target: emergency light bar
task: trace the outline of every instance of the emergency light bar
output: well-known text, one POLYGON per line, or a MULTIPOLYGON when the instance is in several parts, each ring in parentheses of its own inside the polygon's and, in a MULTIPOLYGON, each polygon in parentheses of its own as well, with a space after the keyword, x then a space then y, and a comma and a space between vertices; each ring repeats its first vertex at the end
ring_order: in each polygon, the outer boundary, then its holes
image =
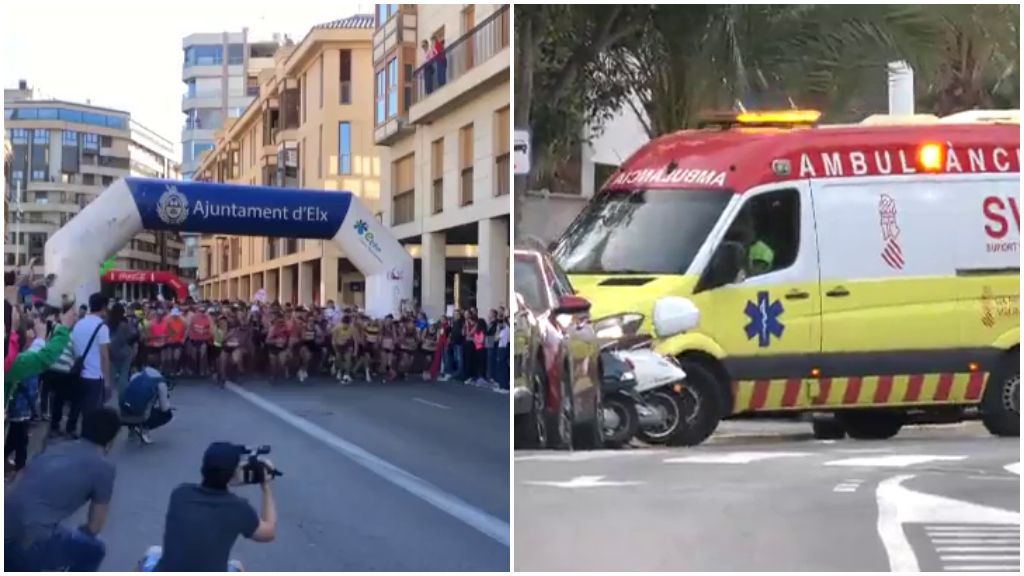
POLYGON ((823 114, 816 110, 779 110, 777 111, 749 111, 714 113, 706 115, 702 118, 699 124, 700 128, 715 127, 727 128, 739 126, 752 127, 794 127, 815 125, 823 114))

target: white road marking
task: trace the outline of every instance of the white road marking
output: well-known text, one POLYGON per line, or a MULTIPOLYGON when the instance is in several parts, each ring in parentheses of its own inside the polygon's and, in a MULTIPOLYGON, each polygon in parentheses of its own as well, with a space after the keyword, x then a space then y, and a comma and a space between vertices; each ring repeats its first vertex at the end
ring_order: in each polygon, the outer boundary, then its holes
POLYGON ((1005 468, 1006 470, 1019 476, 1020 474, 1021 462, 1016 463, 1007 465, 1005 468))
POLYGON ((981 546, 942 546, 936 548, 936 551, 940 553, 945 552, 1019 552, 1019 547, 1009 546, 1004 547, 1000 546, 989 547, 981 546))
MULTIPOLYGON (((887 554, 891 570, 895 572, 920 572, 918 559, 906 536, 903 524, 933 524, 944 523, 956 527, 980 525, 1000 525, 1005 529, 1020 528, 1020 513, 958 500, 914 491, 902 486, 903 482, 915 477, 912 475, 899 475, 879 482, 876 495, 879 512, 877 529, 887 554)), ((957 532, 942 532, 942 538, 957 532)), ((992 535, 1001 535, 1006 533, 987 532, 992 535)))
POLYGON ((539 454, 533 454, 514 457, 515 462, 539 461, 546 462, 578 462, 623 457, 651 456, 665 453, 665 450, 654 450, 639 449, 635 450, 602 450, 539 454))
POLYGON ((556 481, 528 481, 523 483, 527 484, 571 489, 584 488, 626 486, 630 486, 642 484, 642 482, 628 481, 607 481, 603 480, 604 476, 580 476, 567 481, 558 482, 556 481))
POLYGON ((937 545, 954 544, 960 545, 973 544, 981 545, 982 544, 1010 544, 1019 543, 1019 538, 999 537, 971 538, 946 538, 932 537, 932 543, 937 545))
POLYGON ((1019 564, 1017 565, 969 565, 949 566, 944 568, 945 571, 955 571, 978 572, 1000 571, 1019 572, 1019 564))
POLYGON ((1019 533, 1019 528, 1015 526, 981 525, 960 524, 960 525, 929 526, 925 529, 929 532, 952 532, 968 530, 996 532, 1004 532, 1019 533))
POLYGON ((876 467, 904 467, 931 462, 944 461, 958 461, 966 459, 966 456, 920 455, 887 455, 883 456, 851 458, 826 462, 826 466, 876 467))
POLYGON ((864 480, 858 479, 847 479, 833 488, 833 492, 840 493, 852 493, 856 491, 864 480))
POLYGON ((967 561, 975 562, 980 561, 1020 561, 1019 553, 1015 555, 953 555, 939 556, 942 561, 962 562, 967 561))
POLYGON ((491 515, 453 495, 359 447, 259 396, 228 382, 227 388, 246 400, 295 428, 320 441, 374 474, 413 495, 489 537, 506 547, 510 546, 510 524, 491 515))
POLYGON ((724 464, 746 464, 776 458, 799 457, 809 456, 812 454, 805 452, 728 452, 716 454, 712 453, 702 454, 676 458, 669 458, 664 460, 664 463, 691 463, 724 464))
POLYGON ((414 397, 413 401, 418 403, 445 410, 450 410, 452 407, 448 406, 423 399, 424 398, 414 397))

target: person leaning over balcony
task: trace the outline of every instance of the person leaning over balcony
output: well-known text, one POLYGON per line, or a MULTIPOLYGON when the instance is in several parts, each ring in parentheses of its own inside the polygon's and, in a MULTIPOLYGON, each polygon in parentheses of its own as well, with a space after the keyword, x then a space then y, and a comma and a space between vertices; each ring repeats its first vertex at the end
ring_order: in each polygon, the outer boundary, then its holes
POLYGON ((436 86, 439 88, 446 84, 447 58, 445 52, 444 39, 440 37, 434 40, 433 51, 436 86))
POLYGON ((434 88, 434 63, 432 62, 434 55, 433 47, 428 40, 424 39, 421 43, 421 47, 423 52, 423 64, 421 68, 422 72, 424 87, 424 92, 428 94, 432 93, 434 88))

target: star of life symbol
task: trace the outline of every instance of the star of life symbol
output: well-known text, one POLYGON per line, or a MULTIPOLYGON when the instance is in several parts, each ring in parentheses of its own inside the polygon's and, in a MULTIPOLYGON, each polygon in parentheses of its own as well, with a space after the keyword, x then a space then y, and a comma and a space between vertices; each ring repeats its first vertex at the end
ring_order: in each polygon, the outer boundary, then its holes
POLYGON ((160 197, 157 204, 157 214, 160 220, 169 225, 179 225, 184 223, 188 216, 188 200, 185 195, 177 191, 176 186, 168 186, 164 193, 160 197))
POLYGON ((785 327, 780 320, 780 316, 784 313, 784 307, 778 299, 771 301, 768 291, 760 291, 757 296, 757 303, 748 300, 744 313, 750 318, 750 322, 744 327, 748 341, 757 336, 759 347, 765 348, 770 346, 772 337, 780 339, 784 333, 785 327))
POLYGON ((363 220, 358 220, 355 224, 354 228, 356 229, 358 235, 364 235, 367 231, 369 227, 367 223, 363 220))
POLYGON ((883 194, 880 198, 879 206, 880 228, 884 245, 880 255, 883 261, 891 268, 895 270, 902 270, 905 264, 905 260, 899 240, 900 234, 897 218, 897 208, 895 200, 889 195, 883 194))

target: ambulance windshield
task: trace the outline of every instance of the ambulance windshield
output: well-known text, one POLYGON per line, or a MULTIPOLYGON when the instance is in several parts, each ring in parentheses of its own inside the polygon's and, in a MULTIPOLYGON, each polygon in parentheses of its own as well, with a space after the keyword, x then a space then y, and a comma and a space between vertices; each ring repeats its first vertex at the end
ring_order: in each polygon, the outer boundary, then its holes
POLYGON ((568 274, 680 274, 686 271, 733 195, 723 190, 658 190, 606 191, 590 202, 559 240, 552 254, 568 274))

